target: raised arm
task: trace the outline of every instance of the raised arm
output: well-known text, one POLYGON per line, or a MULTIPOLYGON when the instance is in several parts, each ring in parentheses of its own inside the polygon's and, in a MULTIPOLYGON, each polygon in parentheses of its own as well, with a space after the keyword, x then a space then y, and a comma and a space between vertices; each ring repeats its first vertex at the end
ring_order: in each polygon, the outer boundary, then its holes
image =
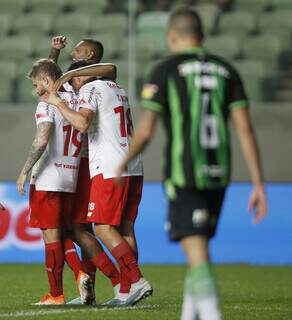
POLYGON ((148 143, 152 138, 155 132, 156 125, 159 114, 151 110, 145 109, 142 114, 137 128, 134 133, 133 139, 129 149, 128 153, 118 169, 117 177, 120 177, 126 170, 128 163, 133 159, 140 153, 145 149, 148 143))
POLYGON ((55 82, 54 89, 56 91, 58 91, 61 86, 65 83, 72 79, 74 77, 87 76, 108 78, 114 80, 116 79, 116 75, 117 71, 116 66, 110 63, 100 63, 102 64, 97 63, 99 64, 95 64, 88 66, 83 67, 73 70, 71 70, 65 73, 55 82))
POLYGON ((263 219, 267 212, 267 202, 264 187, 264 183, 258 148, 252 125, 248 109, 246 108, 238 108, 233 110, 231 114, 232 118, 241 146, 250 174, 254 187, 252 194, 249 201, 249 209, 251 212, 254 208, 256 210, 255 214, 254 223, 258 223, 263 219))
POLYGON ((41 122, 37 127, 36 134, 30 150, 29 153, 28 157, 23 168, 17 181, 17 188, 18 192, 22 195, 24 195, 25 191, 24 190, 24 185, 26 181, 28 175, 31 170, 36 162, 38 161, 44 152, 49 141, 50 135, 52 131, 53 127, 53 123, 49 122, 41 122))
POLYGON ((57 62, 60 54, 60 50, 64 48, 65 48, 66 44, 66 37, 64 36, 57 36, 52 38, 51 49, 48 58, 53 60, 56 64, 57 62))

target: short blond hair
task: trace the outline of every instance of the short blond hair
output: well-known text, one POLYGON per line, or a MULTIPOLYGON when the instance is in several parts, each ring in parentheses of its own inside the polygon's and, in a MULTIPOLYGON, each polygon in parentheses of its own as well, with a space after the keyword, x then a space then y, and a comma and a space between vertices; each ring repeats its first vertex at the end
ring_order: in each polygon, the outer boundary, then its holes
POLYGON ((29 79, 35 78, 44 75, 48 76, 54 81, 61 77, 62 75, 62 71, 58 65, 52 60, 50 59, 38 59, 33 65, 31 70, 27 75, 29 79))

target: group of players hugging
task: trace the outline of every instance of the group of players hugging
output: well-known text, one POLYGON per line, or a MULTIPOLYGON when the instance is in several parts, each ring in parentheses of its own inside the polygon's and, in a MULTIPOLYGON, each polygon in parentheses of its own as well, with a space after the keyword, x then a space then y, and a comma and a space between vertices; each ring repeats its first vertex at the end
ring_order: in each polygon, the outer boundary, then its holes
POLYGON ((48 59, 41 59, 35 62, 28 75, 34 86, 39 99, 35 115, 37 130, 28 157, 17 181, 17 187, 20 194, 25 194, 24 185, 31 170, 29 198, 30 214, 28 226, 41 229, 45 246, 45 263, 50 290, 48 294, 41 298, 37 305, 57 305, 66 303, 63 292, 63 271, 65 260, 74 273, 79 293, 79 297, 67 303, 76 304, 95 304, 95 273, 97 268, 109 279, 113 288, 114 297, 103 304, 109 306, 132 306, 144 298, 152 295, 153 290, 148 281, 144 278, 138 265, 138 253, 134 230, 134 226, 142 193, 143 181, 143 168, 140 156, 131 161, 123 175, 117 181, 117 169, 128 150, 131 134, 133 128, 130 110, 126 93, 116 82, 116 67, 111 64, 99 64, 103 54, 103 47, 100 42, 85 38, 75 46, 72 53, 72 63, 64 75, 57 63, 60 50, 66 46, 66 38, 62 36, 53 37, 51 51, 48 59), (75 243, 81 248, 81 259, 76 251, 75 243), (114 263, 107 252, 115 259, 114 263))

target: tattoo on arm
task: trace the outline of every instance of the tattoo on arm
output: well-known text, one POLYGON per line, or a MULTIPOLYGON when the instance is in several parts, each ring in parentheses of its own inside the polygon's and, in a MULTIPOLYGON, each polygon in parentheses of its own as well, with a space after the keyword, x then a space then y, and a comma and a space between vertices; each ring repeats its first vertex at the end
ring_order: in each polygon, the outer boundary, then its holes
POLYGON ((43 122, 38 125, 35 138, 32 145, 26 162, 24 166, 23 171, 25 174, 28 174, 34 165, 40 158, 41 156, 44 152, 48 143, 51 131, 53 127, 53 123, 49 122, 43 122))

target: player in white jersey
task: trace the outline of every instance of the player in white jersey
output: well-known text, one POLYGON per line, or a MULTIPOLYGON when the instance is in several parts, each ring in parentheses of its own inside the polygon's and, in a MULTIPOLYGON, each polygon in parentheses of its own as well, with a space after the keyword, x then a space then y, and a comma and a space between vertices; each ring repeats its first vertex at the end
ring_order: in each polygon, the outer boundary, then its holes
MULTIPOLYGON (((76 241, 87 254, 95 269, 96 267, 105 275, 109 278, 116 292, 118 290, 120 281, 120 276, 119 272, 96 239, 96 238, 87 232, 84 223, 84 217, 86 218, 88 203, 88 195, 85 194, 88 187, 87 182, 87 173, 83 166, 79 174, 76 191, 78 192, 74 200, 70 202, 73 209, 70 219, 71 232, 70 236, 76 241), (83 209, 85 203, 85 209, 83 209)), ((66 261, 73 270, 73 272, 79 261, 79 268, 80 266, 80 261, 75 251, 75 248, 73 249, 68 248, 65 253, 66 261), (75 252, 75 263, 72 258, 72 251, 75 252), (68 261, 66 252, 71 256, 70 261, 68 261)), ((108 71, 113 69, 113 65, 93 66, 97 75, 107 75, 112 73, 108 71)), ((67 100, 64 102, 70 107, 69 105, 75 106, 78 100, 75 96, 73 91, 70 91, 67 100)), ((48 79, 48 83, 43 86, 44 90, 49 90, 52 86, 55 77, 49 76, 48 79)), ((52 60, 46 59, 42 59, 43 62, 50 65, 50 68, 59 69, 59 68, 52 60)), ((76 143, 75 139, 77 138, 72 130, 72 140, 73 144, 76 143)), ((58 95, 63 98, 64 93, 58 91, 58 95)), ((38 70, 43 77, 45 74, 43 70, 38 70)), ((81 302, 84 303, 84 300, 81 294, 81 302)), ((84 69, 77 71, 82 73, 84 69)), ((80 148, 78 148, 78 152, 80 152, 80 148)), ((94 297, 93 293, 90 297, 94 297)), ((80 160, 85 160, 85 157, 80 160)), ((68 151, 66 147, 66 152, 68 151)))
POLYGON ((143 176, 141 158, 135 159, 128 168, 124 178, 124 186, 116 185, 114 181, 116 168, 128 150, 130 135, 132 128, 131 118, 126 93, 114 81, 98 80, 88 83, 82 88, 85 83, 93 80, 88 77, 73 78, 73 88, 80 91, 78 97, 80 108, 79 112, 69 109, 53 91, 48 98, 47 101, 57 106, 67 120, 77 129, 84 133, 88 128, 89 146, 89 154, 90 172, 92 179, 89 209, 88 214, 88 221, 96 222, 96 234, 110 251, 119 264, 121 275, 125 285, 128 283, 128 288, 121 288, 120 294, 113 304, 124 305, 134 304, 142 298, 151 294, 153 290, 148 282, 143 278, 137 263, 137 259, 131 245, 127 240, 132 239, 124 228, 123 223, 129 220, 133 225, 136 217, 137 210, 141 197, 143 176))
MULTIPOLYGON (((65 303, 63 292, 62 276, 64 260, 75 266, 74 270, 81 297, 84 303, 90 303, 92 298, 91 285, 90 277, 82 271, 81 264, 72 241, 67 237, 66 232, 71 226, 72 205, 74 204, 74 196, 79 166, 82 137, 79 131, 73 128, 62 116, 57 108, 44 102, 39 102, 35 115, 37 127, 36 135, 26 162, 17 181, 18 191, 24 195, 24 185, 29 172, 33 169, 30 190, 30 215, 29 226, 35 228, 41 228, 43 235, 46 257, 45 261, 50 287, 50 293, 44 296, 37 304, 61 304, 65 303), (66 254, 66 250, 71 252, 66 254)), ((49 81, 53 86, 53 81, 62 75, 62 71, 48 60, 42 59, 34 64, 29 76, 36 88, 36 92, 40 95, 45 94, 44 83, 49 81)), ((71 93, 59 92, 60 97, 67 101, 70 108, 76 107, 75 101, 71 93)))
MULTIPOLYGON (((91 247, 92 249, 89 256, 81 247, 82 264, 85 272, 91 275, 91 278, 94 284, 95 280, 96 267, 104 274, 110 278, 111 283, 114 288, 114 292, 118 292, 120 279, 119 273, 110 259, 105 252, 101 251, 101 254, 97 255, 97 247, 101 250, 100 246, 92 241, 92 238, 80 236, 86 231, 94 235, 92 224, 86 220, 89 198, 91 181, 90 181, 88 161, 88 155, 84 154, 81 158, 79 173, 76 192, 76 199, 74 207, 74 227, 76 239, 80 239, 81 238, 83 246, 91 247)), ((98 67, 101 67, 100 61, 103 55, 103 46, 100 42, 93 39, 83 39, 75 46, 71 54, 71 56, 74 61, 83 60, 90 62, 90 64, 99 64, 98 67)), ((57 63, 60 52, 66 45, 66 37, 62 36, 57 36, 52 39, 52 47, 49 56, 52 59, 57 63)), ((71 79, 70 72, 65 74, 67 75, 62 77, 62 83, 66 91, 72 91, 72 87, 67 83, 71 79)), ((114 79, 116 78, 116 68, 112 65, 112 69, 108 75, 104 74, 104 75, 114 79)), ((71 304, 81 304, 80 298, 76 298, 69 302, 71 304)), ((90 69, 92 76, 100 76, 99 70, 96 75, 94 69, 90 69)), ((76 71, 72 70, 73 74, 76 71)))

